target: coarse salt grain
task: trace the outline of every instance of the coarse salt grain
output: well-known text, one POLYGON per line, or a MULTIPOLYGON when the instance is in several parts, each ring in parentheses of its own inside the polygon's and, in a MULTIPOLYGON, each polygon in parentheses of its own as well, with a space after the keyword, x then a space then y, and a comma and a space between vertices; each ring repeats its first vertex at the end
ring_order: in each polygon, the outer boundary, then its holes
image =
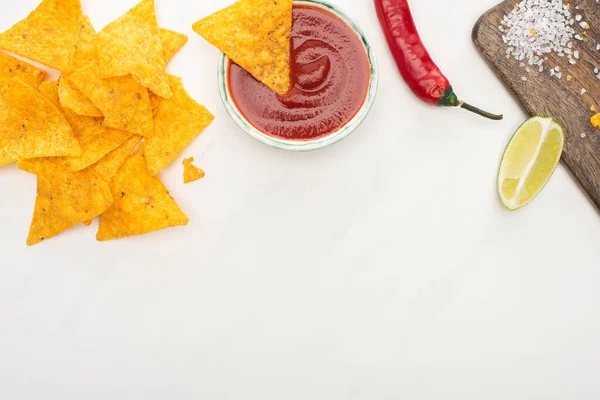
MULTIPOLYGON (((573 47, 572 38, 584 39, 580 35, 576 34, 572 26, 576 23, 562 0, 521 0, 509 14, 504 16, 499 27, 503 41, 506 45, 506 55, 519 61, 522 68, 528 65, 536 65, 542 72, 544 62, 548 60, 547 54, 554 52, 563 57, 567 54, 570 63, 575 64, 569 52, 564 51, 573 47)), ((559 71, 551 69, 551 75, 559 71)))

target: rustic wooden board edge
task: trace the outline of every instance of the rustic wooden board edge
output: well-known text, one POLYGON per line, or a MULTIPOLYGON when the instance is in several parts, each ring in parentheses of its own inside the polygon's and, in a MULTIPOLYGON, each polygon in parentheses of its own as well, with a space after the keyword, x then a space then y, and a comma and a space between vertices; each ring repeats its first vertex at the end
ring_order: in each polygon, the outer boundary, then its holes
MULTIPOLYGON (((486 56, 486 48, 482 43, 480 34, 482 25, 488 21, 492 15, 505 7, 511 0, 504 0, 504 1, 485 12, 476 22, 472 30, 471 37, 475 47, 487 64, 498 78, 502 81, 504 85, 519 104, 528 115, 535 115, 536 111, 528 106, 527 103, 520 100, 517 89, 511 80, 507 78, 503 71, 498 68, 492 61, 491 57, 486 56)), ((596 212, 600 217, 600 196, 596 196, 597 188, 589 180, 586 176, 582 176, 580 169, 565 151, 562 156, 561 160, 565 165, 570 176, 579 184, 587 198, 595 207, 596 212)))

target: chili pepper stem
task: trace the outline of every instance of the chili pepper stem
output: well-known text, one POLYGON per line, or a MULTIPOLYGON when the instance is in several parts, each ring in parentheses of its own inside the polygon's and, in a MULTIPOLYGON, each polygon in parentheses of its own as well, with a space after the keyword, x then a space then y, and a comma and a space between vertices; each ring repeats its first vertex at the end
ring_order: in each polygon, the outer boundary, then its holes
POLYGON ((490 113, 482 110, 469 104, 459 100, 451 87, 449 87, 444 93, 442 97, 437 104, 438 106, 459 107, 484 117, 489 119, 496 120, 502 120, 504 115, 499 115, 490 113))
POLYGON ((501 120, 503 119, 503 115, 499 115, 490 113, 480 109, 462 101, 459 101, 459 107, 479 115, 492 120, 501 120))

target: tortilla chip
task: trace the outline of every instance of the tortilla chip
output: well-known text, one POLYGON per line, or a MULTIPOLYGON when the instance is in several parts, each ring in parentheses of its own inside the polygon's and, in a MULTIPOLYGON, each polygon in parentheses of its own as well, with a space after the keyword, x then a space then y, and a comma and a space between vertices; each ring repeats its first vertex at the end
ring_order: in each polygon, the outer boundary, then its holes
POLYGON ((69 78, 72 83, 99 108, 105 118, 104 122, 105 126, 126 131, 144 136, 150 136, 153 130, 152 113, 148 90, 137 82, 130 76, 102 79, 95 60, 91 59, 82 67, 72 73, 69 78))
POLYGON ((88 16, 82 16, 80 23, 80 33, 73 57, 72 65, 72 69, 76 69, 82 66, 87 59, 93 57, 96 53, 94 42, 97 33, 88 16))
POLYGON ((140 84, 160 96, 166 98, 171 97, 171 91, 169 87, 165 69, 167 64, 163 58, 162 43, 155 13, 154 0, 143 0, 124 15, 108 25, 96 35, 95 44, 102 78, 121 77, 131 74, 140 84))
POLYGON ((132 153, 135 148, 142 138, 142 137, 135 135, 127 139, 123 144, 100 160, 100 161, 86 169, 94 172, 91 173, 98 176, 108 184, 110 184, 114 177, 127 159, 132 153))
POLYGON ((174 96, 170 99, 163 99, 158 106, 154 120, 154 134, 145 141, 144 147, 150 173, 156 175, 177 158, 180 154, 214 119, 213 115, 203 106, 194 101, 186 92, 180 78, 169 75, 169 80, 174 96))
POLYGON ((30 86, 34 88, 37 88, 43 80, 45 76, 45 72, 25 62, 0 52, 0 124, 5 124, 8 111, 8 101, 7 97, 9 90, 10 83, 13 77, 16 77, 30 86))
MULTIPOLYGON (((93 176, 80 172, 72 172, 65 168, 59 168, 48 170, 38 176, 36 204, 29 234, 26 245, 33 245, 67 230, 102 213, 111 206, 113 200, 109 186, 97 176, 93 176)), ((52 168, 56 164, 47 164, 52 168)))
POLYGON ((292 24, 292 0, 242 0, 229 7, 215 13, 195 23, 192 28, 205 39, 224 53, 234 62, 242 67, 258 80, 277 93, 284 95, 291 89, 290 64, 290 40, 292 24))
POLYGON ((67 71, 71 70, 72 60, 80 30, 80 23, 82 16, 81 4, 79 0, 43 0, 41 4, 26 18, 18 23, 8 30, 0 35, 0 48, 41 63, 61 71, 67 71))
POLYGON ((188 39, 187 35, 186 35, 173 31, 163 28, 159 28, 159 33, 161 40, 162 44, 163 56, 163 60, 167 63, 171 60, 174 55, 187 43, 188 39))
MULTIPOLYGON (((91 100, 75 87, 69 79, 69 74, 65 73, 60 77, 59 92, 60 102, 63 108, 67 108, 80 115, 95 117, 103 117, 102 113, 91 101, 91 100)), ((95 55, 95 47, 93 43, 96 33, 88 17, 84 16, 81 22, 81 31, 75 53, 73 59, 73 70, 77 69, 84 65, 88 60, 95 55)))
POLYGON ((184 184, 187 184, 196 181, 205 177, 205 172, 201 169, 192 164, 194 161, 194 157, 184 159, 182 163, 184 167, 184 184))
POLYGON ((61 112, 50 102, 43 97, 40 93, 17 78, 13 78, 10 83, 9 96, 9 108, 4 122, 0 122, 0 166, 4 165, 23 159, 42 157, 71 156, 80 156, 81 148, 69 124, 61 112))
POLYGON ((95 117, 103 117, 102 112, 92 103, 90 99, 74 86, 70 80, 68 75, 64 75, 60 77, 59 86, 59 96, 62 107, 72 110, 75 113, 79 115, 95 117))
POLYGON ((8 90, 9 84, 13 77, 17 77, 23 82, 34 88, 38 88, 44 79, 46 74, 43 70, 37 68, 32 65, 3 53, 0 53, 0 99, 8 90))
MULTIPOLYGON (((65 117, 71 126, 76 137, 82 149, 82 154, 77 157, 71 157, 65 158, 65 164, 74 171, 82 170, 95 163, 127 140, 133 134, 128 132, 105 127, 102 118, 96 118, 81 116, 74 113, 69 110, 62 110, 65 117)), ((40 87, 40 93, 60 109, 58 94, 58 87, 57 82, 44 82, 40 87)))
MULTIPOLYGON (((140 136, 134 135, 119 147, 110 153, 97 163, 84 170, 94 176, 98 176, 109 185, 116 174, 125 161, 131 154, 136 146, 142 138, 140 136)), ((91 226, 92 220, 83 222, 85 226, 91 226)))
POLYGON ((143 154, 139 152, 128 159, 115 177, 111 185, 114 202, 112 206, 100 216, 100 224, 96 240, 103 241, 149 233, 169 227, 187 225, 189 220, 179 207, 159 178, 149 174, 143 154))

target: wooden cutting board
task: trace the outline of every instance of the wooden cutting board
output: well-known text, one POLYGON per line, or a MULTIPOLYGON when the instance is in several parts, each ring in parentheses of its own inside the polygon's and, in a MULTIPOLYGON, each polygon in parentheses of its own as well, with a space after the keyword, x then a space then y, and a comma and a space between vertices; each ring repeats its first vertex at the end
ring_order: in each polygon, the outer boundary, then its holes
MULTIPOLYGON (((474 27, 472 38, 478 50, 520 103, 526 112, 532 115, 552 116, 562 124, 566 132, 565 149, 562 160, 588 195, 597 208, 600 209, 600 131, 595 130, 589 123, 589 118, 596 113, 589 110, 592 104, 600 113, 600 83, 593 71, 596 66, 600 69, 600 52, 595 49, 600 40, 600 6, 594 1, 579 0, 571 2, 571 12, 583 14, 583 20, 589 23, 590 28, 582 41, 574 40, 574 47, 580 52, 580 58, 575 65, 570 65, 565 57, 560 57, 555 53, 550 54, 543 73, 533 71, 528 74, 513 57, 507 59, 505 55, 506 47, 498 27, 503 17, 508 14, 520 0, 507 0, 490 10, 481 17, 474 27), (547 69, 556 65, 560 66, 564 76, 560 80, 549 76, 547 69), (572 81, 568 82, 566 78, 567 74, 573 75, 572 81), (581 95, 581 88, 586 88, 586 93, 581 95), (523 75, 527 77, 527 81, 522 80, 523 75), (579 4, 580 10, 573 9, 579 4), (580 137, 582 133, 586 134, 585 138, 580 137)), ((572 25, 577 33, 584 31, 576 23, 572 25)))

